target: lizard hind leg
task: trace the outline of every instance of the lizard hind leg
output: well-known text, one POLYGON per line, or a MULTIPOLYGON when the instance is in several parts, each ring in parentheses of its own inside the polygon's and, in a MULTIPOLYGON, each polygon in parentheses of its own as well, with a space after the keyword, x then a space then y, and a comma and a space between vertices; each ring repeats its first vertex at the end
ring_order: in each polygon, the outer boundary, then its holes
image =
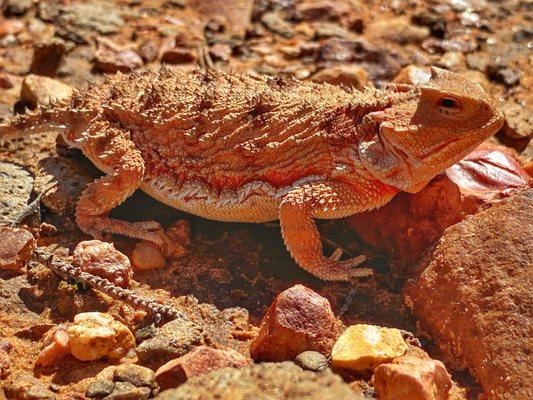
POLYGON ((338 218, 354 213, 357 204, 351 201, 353 188, 341 183, 328 182, 324 183, 315 183, 296 188, 290 192, 282 199, 279 210, 279 216, 282 234, 287 248, 297 263, 303 268, 314 275, 324 280, 347 281, 357 277, 372 275, 372 270, 367 268, 358 268, 365 260, 365 256, 359 256, 346 260, 338 261, 340 255, 336 252, 329 258, 324 256, 319 233, 313 218, 316 216, 338 218))
POLYGON ((81 230, 97 238, 101 238, 103 233, 113 233, 149 241, 162 246, 164 237, 160 226, 156 221, 130 222, 109 218, 108 213, 120 204, 140 186, 145 172, 145 166, 141 155, 127 133, 109 127, 98 138, 87 141, 83 148, 84 153, 100 168, 109 173, 89 184, 82 194, 77 204, 76 211, 76 221, 81 230))

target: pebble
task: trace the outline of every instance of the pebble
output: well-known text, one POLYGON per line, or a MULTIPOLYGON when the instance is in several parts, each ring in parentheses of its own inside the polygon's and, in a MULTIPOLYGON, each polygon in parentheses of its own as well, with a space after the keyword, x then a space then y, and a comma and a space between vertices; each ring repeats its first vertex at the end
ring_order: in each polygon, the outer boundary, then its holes
POLYGON ((28 231, 24 229, 5 227, 0 227, 0 270, 7 270, 21 272, 31 258, 32 253, 36 246, 36 242, 32 234, 28 231))
POLYGON ((318 49, 314 54, 317 67, 322 68, 330 67, 332 64, 345 63, 356 63, 359 67, 363 68, 368 72, 370 80, 390 80, 401 70, 401 57, 397 54, 392 54, 389 50, 371 44, 363 39, 358 39, 348 40, 336 38, 330 38, 320 42, 318 49))
POLYGON ((216 60, 227 61, 231 58, 232 50, 230 46, 226 44, 220 43, 214 45, 210 48, 209 53, 213 60, 216 61, 216 60))
POLYGON ((112 393, 115 385, 112 380, 102 379, 98 378, 90 384, 85 392, 85 396, 89 398, 102 398, 112 393))
POLYGON ((307 350, 317 351, 328 356, 340 332, 340 325, 331 308, 329 301, 310 289, 302 285, 296 285, 282 292, 276 297, 262 321, 258 335, 251 344, 251 355, 254 360, 275 361, 293 360, 299 354, 307 350))
POLYGON ((223 23, 223 30, 228 36, 241 38, 245 36, 247 27, 251 25, 252 14, 254 7, 254 0, 248 0, 230 1, 224 0, 186 0, 187 8, 194 10, 206 20, 212 22, 217 20, 223 23))
POLYGON ((533 137, 533 131, 531 128, 533 125, 533 113, 530 112, 528 100, 515 97, 513 97, 504 102, 501 107, 505 117, 504 131, 505 135, 515 139, 523 139, 533 137))
POLYGON ((362 371, 374 368, 383 363, 388 362, 397 357, 404 355, 408 348, 408 346, 404 340, 399 329, 382 327, 371 325, 359 324, 348 327, 335 343, 331 353, 331 366, 356 371, 362 371))
POLYGON ((443 54, 437 64, 439 66, 443 68, 447 69, 451 71, 460 71, 466 69, 466 60, 464 54, 459 52, 454 51, 450 51, 443 54))
POLYGON ((294 360, 295 364, 306 370, 314 371, 315 372, 319 372, 327 368, 329 363, 327 357, 320 353, 315 351, 305 351, 296 356, 294 360))
POLYGON ((196 61, 197 57, 196 53, 191 49, 183 47, 172 47, 168 48, 164 48, 162 52, 161 61, 171 64, 177 64, 190 63, 196 61))
POLYGON ((150 397, 151 391, 149 388, 143 387, 138 387, 128 382, 116 382, 114 385, 113 391, 104 398, 107 400, 146 400, 150 397))
POLYGON ((48 77, 31 74, 26 76, 22 82, 20 96, 20 100, 28 104, 32 107, 36 107, 38 105, 45 106, 50 105, 51 102, 56 102, 60 100, 68 99, 73 94, 73 87, 54 79, 48 77))
POLYGON ((159 50, 158 44, 154 38, 150 38, 143 41, 140 45, 138 51, 139 54, 146 63, 152 62, 156 60, 158 56, 159 50))
POLYGON ((430 36, 430 29, 425 26, 418 26, 411 24, 407 19, 399 17, 401 18, 395 18, 377 21, 371 24, 367 29, 374 36, 386 40, 396 42, 400 44, 416 43, 420 43, 430 36))
POLYGON ((5 0, 2 8, 6 14, 11 15, 15 15, 19 16, 25 14, 33 5, 33 0, 5 0))
POLYGON ((411 84, 411 85, 418 84, 424 84, 430 81, 431 75, 431 71, 430 67, 422 67, 413 65, 409 65, 401 70, 396 76, 393 81, 394 83, 411 84))
POLYGON ((53 328, 45 335, 43 347, 36 360, 36 365, 45 366, 56 365, 60 359, 70 353, 69 335, 65 326, 60 325, 55 328, 53 328))
POLYGON ((449 396, 449 392, 452 386, 451 378, 442 362, 430 359, 428 360, 410 356, 405 356, 394 359, 391 363, 383 364, 377 367, 374 372, 374 386, 380 400, 448 400, 449 396))
POLYGON ((351 32, 345 28, 335 23, 322 22, 314 24, 315 28, 315 35, 316 39, 323 39, 330 38, 334 37, 344 39, 351 39, 356 36, 351 32))
POLYGON ((17 373, 19 374, 12 375, 7 382, 3 382, 4 384, 3 388, 6 396, 9 399, 48 400, 55 400, 56 396, 53 392, 46 388, 45 384, 38 379, 26 373, 17 373))
POLYGON ((132 265, 135 270, 146 271, 144 270, 160 269, 166 267, 166 260, 159 247, 154 243, 145 241, 141 241, 136 244, 133 250, 131 255, 131 259, 132 265))
POLYGON ((339 21, 343 15, 349 14, 352 8, 347 4, 342 3, 338 1, 337 2, 323 1, 316 1, 309 3, 304 3, 298 6, 302 19, 312 21, 318 20, 339 21))
POLYGON ((83 271, 107 279, 116 285, 125 288, 129 287, 133 273, 130 261, 127 256, 117 250, 112 243, 103 242, 98 240, 81 241, 75 248, 73 254, 73 265, 79 268, 83 271))
POLYGON ((215 370, 228 367, 235 368, 240 368, 249 365, 245 357, 233 350, 220 350, 204 346, 199 346, 180 358, 172 360, 163 365, 156 371, 155 378, 161 389, 164 390, 177 387, 185 382, 192 377, 207 373, 215 370))
POLYGON ((0 380, 3 380, 7 378, 11 371, 11 360, 8 351, 0 348, 0 380))
POLYGON ((97 312, 78 313, 74 318, 74 324, 67 327, 70 341, 70 351, 73 356, 82 361, 90 361, 105 357, 112 359, 118 359, 124 356, 128 350, 135 346, 135 339, 128 327, 113 318, 110 314, 97 312))
POLYGON ((361 91, 368 82, 368 74, 364 69, 357 66, 347 65, 341 65, 325 69, 314 74, 311 78, 312 81, 319 83, 327 83, 335 85, 341 85, 347 87, 353 87, 361 91))
POLYGON ((116 366, 110 366, 104 369, 97 375, 95 380, 89 385, 85 394, 88 398, 124 399, 128 399, 139 400, 148 398, 152 392, 157 392, 159 388, 155 380, 155 373, 151 369, 134 364, 123 364, 116 366))
POLYGON ((267 12, 261 16, 261 22, 270 30, 283 36, 287 38, 291 38, 294 34, 293 28, 291 24, 284 20, 280 14, 276 12, 267 12))
POLYGON ((95 66, 101 71, 105 73, 128 72, 143 66, 143 60, 139 54, 133 50, 121 47, 111 41, 104 39, 100 39, 98 42, 98 47, 95 56, 95 66))

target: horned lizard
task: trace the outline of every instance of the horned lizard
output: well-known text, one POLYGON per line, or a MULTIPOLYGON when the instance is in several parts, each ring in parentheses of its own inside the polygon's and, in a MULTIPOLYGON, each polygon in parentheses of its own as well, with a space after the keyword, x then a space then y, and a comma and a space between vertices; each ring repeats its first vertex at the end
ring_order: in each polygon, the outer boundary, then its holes
POLYGON ((104 232, 120 234, 162 244, 161 227, 155 222, 127 222, 110 218, 107 214, 139 188, 158 200, 175 208, 207 218, 224 221, 261 222, 279 219, 284 240, 292 256, 301 267, 325 280, 345 280, 368 273, 367 269, 357 268, 364 260, 363 255, 341 261, 338 256, 325 257, 314 218, 340 218, 382 206, 400 191, 418 192, 436 175, 459 160, 502 126, 503 117, 482 87, 454 73, 432 67, 432 77, 426 85, 392 85, 382 89, 368 88, 363 91, 352 91, 326 84, 303 82, 288 78, 271 78, 216 71, 187 73, 166 71, 110 76, 105 82, 74 93, 68 101, 43 109, 37 114, 24 115, 0 127, 0 138, 7 139, 24 134, 25 130, 53 126, 59 129, 68 144, 79 149, 107 175, 88 185, 77 204, 76 221, 82 230, 96 237, 104 232))

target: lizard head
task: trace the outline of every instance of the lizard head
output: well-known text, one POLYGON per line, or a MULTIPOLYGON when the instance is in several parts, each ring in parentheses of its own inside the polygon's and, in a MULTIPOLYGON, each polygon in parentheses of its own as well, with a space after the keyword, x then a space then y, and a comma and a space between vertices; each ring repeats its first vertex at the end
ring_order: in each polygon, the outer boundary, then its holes
POLYGON ((364 119, 375 127, 372 137, 361 142, 358 147, 360 159, 375 177, 386 183, 408 192, 418 192, 435 176, 464 157, 488 137, 498 131, 503 123, 503 116, 490 97, 480 85, 458 74, 436 68, 431 68, 431 77, 426 83, 415 85, 391 85, 391 89, 396 92, 392 94, 390 105, 383 110, 368 114, 364 119))

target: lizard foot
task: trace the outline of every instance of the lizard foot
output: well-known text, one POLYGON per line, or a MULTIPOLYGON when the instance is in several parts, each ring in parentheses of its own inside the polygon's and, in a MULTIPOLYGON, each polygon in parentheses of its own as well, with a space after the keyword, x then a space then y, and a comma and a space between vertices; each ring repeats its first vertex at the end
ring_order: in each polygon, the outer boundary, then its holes
POLYGON ((164 242, 164 234, 159 223, 154 221, 138 222, 131 222, 114 219, 106 216, 96 216, 86 217, 82 215, 77 215, 77 222, 82 230, 96 238, 101 238, 104 233, 112 233, 148 241, 156 244, 161 247, 164 242))
POLYGON ((373 270, 369 268, 360 268, 360 265, 366 260, 366 256, 362 255, 345 260, 339 261, 341 253, 337 249, 327 261, 327 269, 325 269, 325 274, 324 278, 328 280, 342 280, 347 281, 353 278, 357 278, 370 276, 373 274, 373 270))

